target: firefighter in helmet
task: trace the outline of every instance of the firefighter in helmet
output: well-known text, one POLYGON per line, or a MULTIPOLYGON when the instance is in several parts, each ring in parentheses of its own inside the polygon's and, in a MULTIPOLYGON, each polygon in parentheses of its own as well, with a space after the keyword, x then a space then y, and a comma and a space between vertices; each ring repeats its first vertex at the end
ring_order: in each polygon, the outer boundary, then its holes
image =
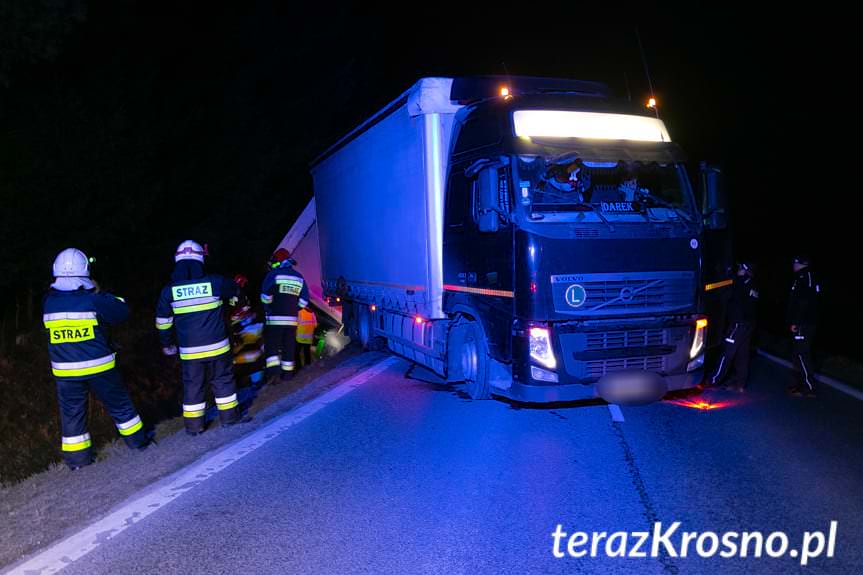
POLYGON ((175 264, 170 283, 162 289, 157 305, 156 329, 158 329, 163 353, 171 357, 179 352, 183 385, 183 414, 186 432, 191 435, 197 435, 204 431, 205 421, 207 384, 211 386, 220 418, 223 427, 247 421, 240 411, 232 365, 231 346, 222 309, 223 302, 236 302, 237 286, 233 281, 218 275, 206 273, 204 266, 205 251, 200 244, 188 239, 179 245, 174 256, 175 264))
POLYGON ((145 449, 149 442, 149 437, 116 368, 116 354, 108 343, 107 328, 125 321, 130 313, 122 298, 100 291, 90 277, 89 258, 79 249, 69 248, 59 253, 53 264, 54 281, 44 301, 43 322, 49 336, 49 354, 56 383, 61 416, 61 447, 63 459, 70 469, 74 470, 93 463, 92 440, 87 428, 88 393, 92 390, 111 416, 121 437, 130 448, 145 449))
POLYGON ((290 258, 289 251, 280 247, 271 258, 271 268, 263 282, 261 290, 261 300, 265 307, 265 326, 264 330, 265 344, 266 368, 269 383, 274 384, 291 379, 296 370, 295 357, 296 334, 298 323, 298 312, 309 305, 309 290, 302 274, 293 268, 296 262, 290 258))

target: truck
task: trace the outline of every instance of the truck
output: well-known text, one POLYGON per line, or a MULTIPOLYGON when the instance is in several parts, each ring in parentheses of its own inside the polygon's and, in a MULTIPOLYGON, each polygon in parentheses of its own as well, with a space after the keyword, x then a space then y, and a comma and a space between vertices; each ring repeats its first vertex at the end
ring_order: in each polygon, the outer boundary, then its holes
POLYGON ((474 400, 497 396, 532 403, 602 399, 629 405, 654 401, 671 391, 695 387, 704 377, 706 351, 720 335, 724 294, 731 283, 726 212, 721 171, 702 163, 696 188, 690 180, 685 156, 654 109, 617 98, 601 83, 566 79, 486 76, 457 78, 425 77, 328 148, 312 164, 314 227, 322 300, 340 307, 346 332, 369 348, 384 348, 430 369, 448 382, 461 383, 474 400))

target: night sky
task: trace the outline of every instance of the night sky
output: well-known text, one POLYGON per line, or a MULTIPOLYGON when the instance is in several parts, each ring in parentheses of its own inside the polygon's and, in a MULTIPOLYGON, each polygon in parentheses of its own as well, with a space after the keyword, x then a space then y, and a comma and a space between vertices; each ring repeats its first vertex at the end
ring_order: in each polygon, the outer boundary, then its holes
POLYGON ((636 35, 638 29, 664 121, 695 167, 703 159, 723 166, 730 186, 736 252, 761 264, 765 314, 774 329, 779 324, 794 250, 811 253, 826 289, 821 347, 859 356, 850 327, 863 321, 850 271, 860 253, 853 227, 861 204, 849 156, 858 135, 848 113, 854 69, 847 63, 855 32, 841 15, 796 12, 791 6, 770 15, 718 4, 709 12, 693 3, 675 7, 607 5, 599 12, 577 2, 493 4, 453 11, 451 3, 403 4, 385 9, 358 3, 351 9, 320 1, 297 7, 284 2, 188 3, 157 1, 57 1, 46 7, 32 0, 2 0, 0 11, 0 237, 4 317, 25 292, 44 289, 54 253, 72 244, 98 256, 95 273, 142 305, 149 305, 170 269, 172 248, 188 236, 210 245, 213 265, 225 273, 260 274, 261 264, 312 195, 308 163, 328 145, 425 75, 505 74, 565 77, 607 82, 617 95, 642 101, 650 94, 636 35))

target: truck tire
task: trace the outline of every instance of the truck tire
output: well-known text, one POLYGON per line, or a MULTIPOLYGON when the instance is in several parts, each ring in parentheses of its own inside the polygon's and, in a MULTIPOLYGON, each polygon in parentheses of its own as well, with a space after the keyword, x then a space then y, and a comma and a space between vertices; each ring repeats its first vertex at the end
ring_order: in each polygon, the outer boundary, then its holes
POLYGON ((386 349, 387 343, 386 338, 375 335, 375 317, 366 305, 361 304, 357 304, 355 311, 357 338, 365 350, 370 351, 381 351, 386 349))
POLYGON ((469 322, 463 328, 461 342, 458 348, 458 358, 465 389, 472 399, 480 400, 491 398, 489 382, 489 360, 486 340, 482 328, 475 322, 469 322))
POLYGON ((368 350, 372 339, 372 333, 370 313, 367 306, 360 304, 356 304, 355 311, 357 338, 363 348, 368 350))

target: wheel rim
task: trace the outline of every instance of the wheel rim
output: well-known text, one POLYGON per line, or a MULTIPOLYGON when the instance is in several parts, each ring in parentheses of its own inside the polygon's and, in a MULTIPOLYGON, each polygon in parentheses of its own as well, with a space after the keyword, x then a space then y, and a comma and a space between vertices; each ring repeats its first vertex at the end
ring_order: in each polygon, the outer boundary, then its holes
POLYGON ((461 359, 462 367, 462 371, 465 381, 469 385, 475 383, 477 378, 478 364, 478 352, 476 342, 472 335, 466 336, 462 349, 461 359))

